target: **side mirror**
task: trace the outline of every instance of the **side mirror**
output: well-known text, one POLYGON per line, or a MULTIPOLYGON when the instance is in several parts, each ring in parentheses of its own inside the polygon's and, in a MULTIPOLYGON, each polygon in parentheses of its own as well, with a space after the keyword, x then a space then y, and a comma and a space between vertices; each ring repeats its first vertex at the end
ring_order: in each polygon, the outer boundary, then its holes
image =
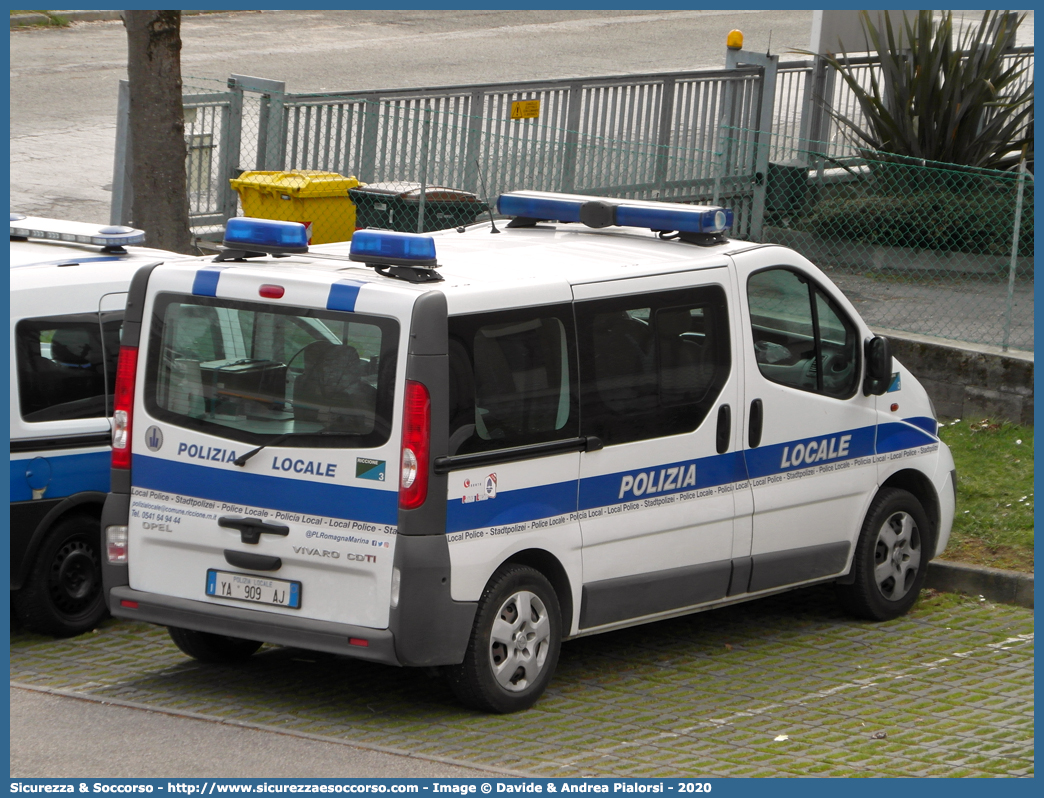
POLYGON ((891 380, 893 365, 889 341, 885 337, 876 336, 865 343, 865 350, 866 368, 863 389, 864 395, 881 395, 886 392, 891 380))

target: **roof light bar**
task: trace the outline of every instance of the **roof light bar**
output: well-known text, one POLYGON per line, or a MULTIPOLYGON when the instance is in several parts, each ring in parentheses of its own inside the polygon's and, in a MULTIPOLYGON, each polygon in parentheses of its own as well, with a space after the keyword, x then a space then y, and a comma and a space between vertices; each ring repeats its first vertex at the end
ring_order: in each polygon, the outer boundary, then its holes
POLYGON ((503 215, 536 220, 555 220, 561 222, 581 222, 588 226, 598 228, 615 225, 639 227, 657 231, 676 231, 684 233, 719 234, 733 224, 733 212, 723 207, 636 200, 623 200, 601 197, 529 191, 520 191, 501 195, 497 202, 498 211, 503 215))
POLYGON ((305 225, 300 223, 247 217, 235 217, 228 220, 224 235, 223 246, 231 250, 253 253, 296 254, 308 252, 307 231, 305 225))
POLYGON ((565 222, 580 222, 580 210, 583 200, 565 195, 555 195, 538 192, 516 192, 500 195, 497 201, 497 209, 499 213, 508 216, 565 222))
POLYGON ((436 257, 435 242, 432 236, 379 230, 358 230, 352 236, 349 260, 375 265, 393 265, 431 268, 437 266, 436 257))
POLYGON ((37 239, 93 245, 108 249, 119 248, 129 245, 144 244, 146 235, 142 230, 124 226, 99 226, 89 223, 73 222, 26 216, 12 212, 10 216, 10 238, 37 239))
POLYGON ((438 282, 445 279, 434 270, 437 266, 435 242, 432 236, 380 230, 356 230, 351 240, 350 260, 363 263, 373 268, 381 275, 414 283, 438 282))

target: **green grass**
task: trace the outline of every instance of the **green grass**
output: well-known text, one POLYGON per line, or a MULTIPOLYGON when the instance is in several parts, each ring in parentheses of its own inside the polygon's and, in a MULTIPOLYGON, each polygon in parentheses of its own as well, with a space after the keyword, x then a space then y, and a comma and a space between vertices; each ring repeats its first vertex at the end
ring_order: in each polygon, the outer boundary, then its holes
POLYGON ((949 560, 1023 571, 1033 571, 1034 561, 1033 428, 986 419, 941 421, 940 437, 952 450, 958 476, 957 505, 954 525, 949 544, 942 557, 949 560))

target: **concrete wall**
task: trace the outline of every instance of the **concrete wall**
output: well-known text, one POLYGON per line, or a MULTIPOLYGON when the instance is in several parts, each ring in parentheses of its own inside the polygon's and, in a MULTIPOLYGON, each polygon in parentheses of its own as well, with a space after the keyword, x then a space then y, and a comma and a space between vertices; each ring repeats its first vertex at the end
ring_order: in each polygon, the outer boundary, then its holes
POLYGON ((1033 425, 1033 352, 1005 351, 995 347, 955 342, 889 330, 877 330, 890 339, 893 355, 915 374, 928 392, 940 416, 975 420, 989 417, 1027 425, 1033 425))

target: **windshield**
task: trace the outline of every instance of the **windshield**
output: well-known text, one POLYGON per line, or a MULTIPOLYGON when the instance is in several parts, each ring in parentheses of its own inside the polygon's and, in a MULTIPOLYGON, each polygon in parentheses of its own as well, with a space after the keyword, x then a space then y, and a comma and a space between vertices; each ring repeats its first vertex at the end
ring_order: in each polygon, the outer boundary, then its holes
POLYGON ((386 442, 390 433, 398 328, 394 319, 322 310, 266 305, 216 298, 162 294, 157 298, 150 342, 146 382, 146 407, 153 416, 190 428, 258 445, 281 435, 293 435, 295 446, 374 447, 386 442))

